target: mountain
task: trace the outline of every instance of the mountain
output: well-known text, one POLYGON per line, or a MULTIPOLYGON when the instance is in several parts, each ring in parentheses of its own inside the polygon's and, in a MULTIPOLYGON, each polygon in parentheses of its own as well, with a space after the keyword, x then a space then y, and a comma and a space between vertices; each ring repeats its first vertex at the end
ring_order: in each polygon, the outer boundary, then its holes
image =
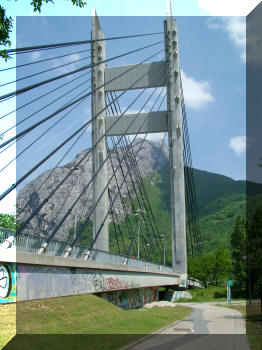
MULTIPOLYGON (((87 216, 91 209, 92 203, 92 188, 91 184, 85 189, 92 176, 92 156, 89 149, 78 154, 70 163, 60 167, 49 170, 45 172, 29 183, 18 193, 17 200, 17 215, 20 221, 26 220, 43 202, 71 171, 70 168, 75 167, 82 158, 83 160, 79 166, 80 169, 73 172, 44 205, 40 211, 30 222, 28 226, 24 231, 26 233, 44 236, 48 236, 72 206, 79 194, 84 191, 78 205, 78 210, 79 220, 83 220, 87 216), (78 184, 78 172, 79 170, 79 187, 78 184)), ((156 143, 149 141, 142 142, 142 139, 136 139, 133 144, 133 148, 135 155, 137 152, 137 161, 140 171, 142 177, 145 178, 151 173, 162 168, 168 161, 167 155, 168 153, 167 147, 161 148, 160 143, 156 143)), ((64 240, 68 238, 69 231, 74 225, 76 205, 54 237, 64 240)), ((121 183, 121 170, 118 166, 117 153, 112 151, 112 168, 110 160, 108 163, 108 178, 112 177, 113 173, 113 167, 116 171, 116 177, 121 183)), ((117 214, 123 217, 124 214, 119 199, 116 199, 115 208, 117 214)), ((113 195, 117 190, 115 177, 109 187, 113 195)), ((125 159, 120 163, 125 174, 127 167, 126 159, 128 155, 124 153, 125 159)), ((127 196, 127 190, 124 185, 121 191, 123 196, 127 196)), ((118 147, 118 154, 122 156, 122 149, 118 147)), ((130 187, 131 180, 127 176, 127 183, 130 187)))
MULTIPOLYGON (((79 171, 79 186, 72 187, 75 181, 77 185, 78 170, 74 172, 48 201, 38 215, 34 217, 26 231, 27 233, 46 236, 52 232, 52 228, 57 225, 65 213, 69 210, 79 194, 91 179, 92 159, 88 149, 77 155, 71 162, 61 167, 47 171, 24 187, 19 193, 17 199, 17 213, 21 213, 20 220, 25 220, 59 184, 62 180, 78 162, 82 158, 86 156, 85 164, 79 171)), ((230 235, 234 227, 237 215, 245 217, 246 203, 246 181, 237 181, 225 176, 205 171, 194 169, 194 173, 199 211, 203 251, 208 252, 213 251, 219 244, 229 247, 230 235)), ((161 144, 149 141, 142 143, 142 139, 137 139, 134 144, 134 154, 141 148, 137 156, 137 161, 145 186, 148 190, 148 197, 159 228, 159 234, 169 232, 167 239, 167 256, 171 256, 171 243, 170 230, 171 226, 170 211, 170 190, 168 160, 168 150, 166 146, 162 149, 161 144)), ((82 222, 91 210, 92 196, 90 185, 80 200, 78 210, 78 220, 82 222)), ((67 219, 54 237, 64 240, 68 238, 70 229, 74 226, 75 209, 74 207, 67 219)), ((126 231, 126 222, 119 198, 114 209, 121 221, 120 228, 126 231)), ((110 227, 111 236, 110 241, 110 249, 117 252, 117 247, 113 233, 113 226, 111 222, 110 227)), ((262 194, 262 185, 253 184, 254 195, 262 194)), ((117 153, 112 151, 112 158, 113 168, 118 167, 117 153)), ((114 195, 117 190, 115 179, 110 186, 111 191, 114 195)), ((108 162, 108 179, 113 175, 112 165, 108 162)), ((122 190, 122 196, 126 197, 127 191, 125 185, 122 190)), ((123 172, 127 171, 126 164, 122 161, 123 172)), ((117 179, 121 178, 120 169, 116 172, 117 179)), ((133 215, 129 206, 129 216, 134 219, 133 215)), ((120 155, 123 149, 118 149, 120 155)), ((86 243, 83 238, 80 243, 86 243)), ((132 181, 128 178, 128 185, 132 181)))

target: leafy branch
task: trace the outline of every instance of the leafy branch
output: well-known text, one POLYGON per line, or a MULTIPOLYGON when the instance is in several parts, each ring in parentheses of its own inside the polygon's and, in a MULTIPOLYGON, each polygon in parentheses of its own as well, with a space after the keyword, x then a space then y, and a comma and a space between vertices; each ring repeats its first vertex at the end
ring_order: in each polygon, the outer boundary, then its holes
MULTIPOLYGON (((10 34, 11 34, 13 26, 13 21, 14 21, 12 17, 7 15, 6 13, 6 9, 4 8, 0 5, 0 46, 6 47, 0 51, 0 57, 1 57, 6 61, 11 58, 13 57, 8 54, 8 52, 6 48, 11 46, 10 34)), ((34 6, 33 7, 34 12, 41 12, 41 10, 43 3, 50 3, 54 4, 54 0, 32 0, 30 4, 30 5, 34 6)), ((81 0, 71 0, 72 4, 80 8, 82 8, 87 4, 85 1, 81 0)))

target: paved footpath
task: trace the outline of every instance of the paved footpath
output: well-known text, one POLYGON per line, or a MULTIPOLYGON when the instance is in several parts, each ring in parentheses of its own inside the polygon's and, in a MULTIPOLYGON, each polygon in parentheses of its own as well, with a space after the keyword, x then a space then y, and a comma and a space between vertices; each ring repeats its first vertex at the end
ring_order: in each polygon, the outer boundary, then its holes
POLYGON ((217 306, 212 303, 187 303, 185 304, 179 304, 191 307, 193 311, 190 316, 159 331, 151 337, 132 347, 129 349, 136 350, 171 350, 175 349, 184 350, 244 350, 250 350, 247 339, 246 333, 245 322, 241 313, 235 310, 224 307, 217 306))
POLYGON ((185 303, 184 305, 192 307, 193 311, 190 316, 186 318, 182 321, 170 326, 159 333, 158 334, 227 334, 246 334, 245 322, 241 313, 235 310, 230 309, 225 307, 216 306, 212 304, 206 303, 185 303))

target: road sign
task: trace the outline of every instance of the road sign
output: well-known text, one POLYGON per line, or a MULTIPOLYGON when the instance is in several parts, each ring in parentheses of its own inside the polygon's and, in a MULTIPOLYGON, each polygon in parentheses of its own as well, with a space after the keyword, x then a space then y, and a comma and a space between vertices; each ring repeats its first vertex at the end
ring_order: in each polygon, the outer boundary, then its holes
POLYGON ((228 280, 227 282, 227 286, 233 286, 233 280, 228 280))

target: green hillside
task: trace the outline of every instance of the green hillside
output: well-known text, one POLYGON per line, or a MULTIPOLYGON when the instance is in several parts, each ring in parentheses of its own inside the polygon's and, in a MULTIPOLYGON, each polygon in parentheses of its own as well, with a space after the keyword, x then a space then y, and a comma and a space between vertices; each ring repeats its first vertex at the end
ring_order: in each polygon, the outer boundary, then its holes
MULTIPOLYGON (((246 195, 245 181, 236 181, 225 176, 204 171, 198 170, 194 170, 194 175, 195 179, 197 196, 203 245, 203 249, 205 253, 215 250, 217 246, 222 244, 229 248, 229 238, 234 226, 237 216, 245 216, 246 203, 245 199, 246 195)), ((170 198, 169 169, 166 167, 159 172, 154 174, 157 180, 153 186, 149 186, 149 198, 155 199, 149 201, 152 203, 153 210, 156 216, 163 210, 163 203, 165 203, 166 209, 170 217, 170 198), (159 192, 159 201, 155 198, 159 192)), ((169 245, 171 245, 171 239, 169 239, 169 245)), ((159 222, 163 222, 160 217, 159 222)), ((262 191, 262 185, 260 190, 262 191)))
MULTIPOLYGON (((246 217, 246 181, 237 181, 225 176, 200 170, 194 170, 194 174, 196 186, 197 198, 198 202, 203 253, 213 252, 220 244, 230 248, 230 236, 233 230, 237 216, 246 217)), ((166 167, 144 179, 145 188, 147 189, 149 201, 158 226, 160 235, 167 232, 166 247, 166 262, 171 265, 171 230, 169 169, 167 165, 166 167)), ((130 244, 130 239, 127 234, 128 230, 128 220, 133 232, 137 232, 136 216, 130 214, 127 219, 114 227, 113 223, 110 223, 110 251, 118 253, 120 247, 120 252, 124 254, 124 250, 123 243, 120 238, 120 229, 124 234, 124 244, 127 250, 130 244), (115 229, 117 229, 118 235, 118 245, 116 240, 115 229)), ((143 249, 142 240, 143 239, 144 244, 150 242, 150 235, 147 231, 148 220, 140 223, 141 240, 140 251, 140 259, 147 259, 143 249)), ((251 199, 255 207, 257 202, 261 203, 262 193, 262 185, 249 183, 253 197, 251 199)), ((91 243, 92 224, 91 223, 80 240, 82 244, 91 243)), ((129 251, 130 255, 137 256, 137 248, 134 241, 134 247, 129 251)), ((138 208, 137 200, 134 201, 135 208, 138 208)), ((152 250, 151 257, 155 254, 152 250)), ((130 204, 126 198, 129 208, 130 204)))
POLYGON ((198 198, 199 212, 200 216, 208 215, 213 213, 224 208, 227 204, 236 202, 245 199, 246 187, 246 181, 236 181, 228 177, 221 175, 205 171, 198 170, 194 169, 194 174, 198 198))
MULTIPOLYGON (((200 223, 203 245, 203 253, 213 252, 219 245, 224 245, 230 249, 230 236, 233 230, 237 216, 246 217, 246 181, 237 181, 225 176, 205 171, 194 169, 194 174, 199 211, 200 223)), ((145 180, 146 188, 148 188, 148 195, 151 206, 160 230, 160 234, 165 233, 168 229, 167 250, 168 262, 171 262, 171 240, 170 193, 169 169, 168 165, 145 180), (154 178, 153 184, 149 181, 154 178)), ((254 203, 254 208, 257 207, 256 203, 261 203, 262 193, 262 185, 252 183, 248 183, 249 188, 248 191, 251 195, 250 202, 254 203)))

